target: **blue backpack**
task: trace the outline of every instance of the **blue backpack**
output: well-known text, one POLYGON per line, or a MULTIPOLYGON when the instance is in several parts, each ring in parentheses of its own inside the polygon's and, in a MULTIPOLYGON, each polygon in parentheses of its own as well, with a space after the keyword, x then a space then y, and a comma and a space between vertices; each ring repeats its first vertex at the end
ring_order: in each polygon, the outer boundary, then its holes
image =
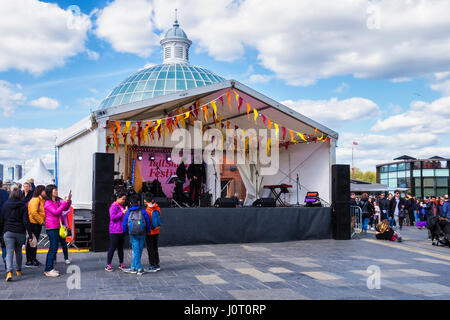
POLYGON ((161 219, 160 212, 157 210, 153 210, 151 214, 151 230, 154 230, 161 226, 161 219))
POLYGON ((141 209, 136 210, 130 211, 127 224, 128 224, 129 234, 132 235, 145 235, 146 233, 146 221, 141 209))

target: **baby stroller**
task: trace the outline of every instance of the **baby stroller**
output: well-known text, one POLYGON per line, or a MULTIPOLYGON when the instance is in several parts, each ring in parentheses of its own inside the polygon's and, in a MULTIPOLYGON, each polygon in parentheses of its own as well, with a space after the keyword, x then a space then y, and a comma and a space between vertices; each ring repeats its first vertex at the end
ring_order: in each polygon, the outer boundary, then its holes
POLYGON ((430 230, 431 234, 432 245, 438 246, 440 244, 450 247, 450 222, 447 218, 437 217, 438 216, 430 218, 427 228, 430 230))

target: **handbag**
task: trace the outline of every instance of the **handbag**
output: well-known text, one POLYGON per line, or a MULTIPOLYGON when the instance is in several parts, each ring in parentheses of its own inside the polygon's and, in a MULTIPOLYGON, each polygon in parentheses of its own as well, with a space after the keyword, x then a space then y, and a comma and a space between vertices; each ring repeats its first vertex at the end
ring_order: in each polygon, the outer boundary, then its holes
POLYGON ((37 240, 34 234, 33 233, 32 240, 29 244, 31 248, 36 248, 37 246, 37 240))
POLYGON ((63 239, 65 239, 66 238, 68 234, 67 227, 65 227, 62 223, 60 219, 60 223, 59 236, 63 239))

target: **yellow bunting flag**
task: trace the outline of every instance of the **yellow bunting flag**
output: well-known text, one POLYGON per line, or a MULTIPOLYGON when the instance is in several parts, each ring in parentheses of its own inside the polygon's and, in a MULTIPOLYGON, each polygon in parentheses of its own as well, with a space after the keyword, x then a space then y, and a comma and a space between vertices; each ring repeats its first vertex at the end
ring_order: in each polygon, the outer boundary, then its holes
POLYGON ((276 132, 276 136, 278 136, 279 131, 278 124, 276 123, 274 123, 275 128, 276 132))
POLYGON ((302 140, 307 141, 304 137, 304 135, 298 132, 296 132, 298 136, 299 135, 302 140))
POLYGON ((211 104, 213 106, 214 114, 215 119, 217 119, 217 106, 215 101, 212 101, 211 104))
POLYGON ((233 91, 235 94, 236 102, 239 103, 239 96, 237 92, 233 89, 233 91))
POLYGON ((267 152, 267 156, 271 155, 270 154, 271 144, 271 139, 269 136, 266 147, 267 152))
POLYGON ((156 131, 161 125, 161 121, 163 120, 159 119, 161 120, 157 120, 157 124, 153 131, 156 131))
POLYGON ((130 127, 131 123, 131 121, 126 121, 126 125, 125 129, 123 133, 125 134, 129 132, 130 127))
POLYGON ((254 115, 254 119, 255 123, 257 123, 258 111, 255 109, 253 109, 254 115))
POLYGON ((185 115, 185 119, 189 118, 190 116, 190 111, 187 111, 185 115))

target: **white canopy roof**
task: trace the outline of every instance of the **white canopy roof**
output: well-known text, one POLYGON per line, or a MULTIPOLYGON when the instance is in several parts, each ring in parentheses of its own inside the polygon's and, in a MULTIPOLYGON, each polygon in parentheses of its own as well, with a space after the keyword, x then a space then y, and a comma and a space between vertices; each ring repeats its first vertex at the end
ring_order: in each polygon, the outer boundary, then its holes
POLYGON ((34 184, 37 185, 46 185, 54 183, 54 178, 48 170, 43 163, 41 159, 37 159, 32 169, 23 176, 21 180, 17 181, 22 184, 30 179, 34 179, 34 184))

